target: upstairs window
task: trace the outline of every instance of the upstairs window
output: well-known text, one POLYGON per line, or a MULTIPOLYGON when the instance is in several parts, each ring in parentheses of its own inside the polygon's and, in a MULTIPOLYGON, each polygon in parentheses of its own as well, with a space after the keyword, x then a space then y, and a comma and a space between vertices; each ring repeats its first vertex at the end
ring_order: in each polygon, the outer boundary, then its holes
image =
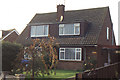
POLYGON ((41 37, 48 36, 48 25, 42 25, 38 26, 31 26, 31 37, 41 37))
POLYGON ((109 27, 107 27, 107 40, 109 40, 109 27))
POLYGON ((82 59, 81 60, 82 56, 82 49, 80 48, 60 48, 59 51, 60 49, 59 54, 59 59, 62 60, 76 60, 81 61, 82 59))
POLYGON ((79 35, 80 33, 80 23, 76 23, 74 24, 60 24, 59 27, 59 35, 79 35))

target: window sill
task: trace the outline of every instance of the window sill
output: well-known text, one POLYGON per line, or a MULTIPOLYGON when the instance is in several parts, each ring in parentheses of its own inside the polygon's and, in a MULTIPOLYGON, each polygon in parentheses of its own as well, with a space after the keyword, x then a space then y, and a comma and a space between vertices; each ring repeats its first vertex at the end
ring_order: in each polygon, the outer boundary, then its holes
POLYGON ((81 60, 58 60, 61 62, 84 62, 81 60))
POLYGON ((38 37, 48 37, 48 35, 43 35, 39 36, 31 36, 31 38, 38 37))
POLYGON ((58 35, 61 36, 73 36, 71 35, 75 36, 76 35, 76 36, 81 34, 60 34, 58 35))

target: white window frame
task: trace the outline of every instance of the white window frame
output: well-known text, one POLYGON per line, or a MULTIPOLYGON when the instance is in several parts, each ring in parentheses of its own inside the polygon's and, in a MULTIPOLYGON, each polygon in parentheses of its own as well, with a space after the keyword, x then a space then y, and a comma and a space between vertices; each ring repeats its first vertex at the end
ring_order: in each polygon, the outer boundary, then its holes
POLYGON ((107 28, 107 32, 106 30, 107 34, 106 38, 107 36, 107 40, 109 40, 110 32, 109 34, 110 30, 108 26, 107 28))
POLYGON ((81 61, 82 59, 82 48, 59 48, 59 59, 60 60, 73 61, 81 61), (75 49, 75 59, 65 59, 65 49, 75 49), (80 59, 76 59, 76 56, 77 52, 80 52, 80 59), (61 59, 61 55, 60 57, 61 53, 60 55, 61 52, 64 52, 64 59, 61 59), (61 51, 61 49, 64 49, 64 51, 61 51), (77 51, 77 49, 80 49, 80 51, 77 51))
POLYGON ((60 34, 59 35, 80 35, 80 30, 79 31, 79 33, 77 34, 75 32, 75 27, 78 27, 79 25, 79 29, 80 29, 80 23, 76 23, 72 24, 74 25, 74 34, 64 34, 64 25, 66 24, 59 24, 59 28, 62 27, 63 29, 63 34, 58 33, 60 34))
MULTIPOLYGON (((41 26, 45 26, 43 27, 47 26, 47 35, 36 35, 36 33, 34 35, 30 34, 32 38, 33 37, 47 37, 49 33, 49 25, 39 25, 41 26)), ((32 30, 32 27, 35 27, 35 32, 36 30, 36 28, 40 26, 32 26, 31 27, 32 30)), ((44 27, 43 30, 44 32, 44 27)))
POLYGON ((65 58, 65 48, 60 48, 59 49, 59 60, 61 56, 60 57, 60 52, 64 52, 64 59, 60 59, 62 60, 66 59, 65 58), (63 49, 64 51, 61 51, 61 49, 63 49))

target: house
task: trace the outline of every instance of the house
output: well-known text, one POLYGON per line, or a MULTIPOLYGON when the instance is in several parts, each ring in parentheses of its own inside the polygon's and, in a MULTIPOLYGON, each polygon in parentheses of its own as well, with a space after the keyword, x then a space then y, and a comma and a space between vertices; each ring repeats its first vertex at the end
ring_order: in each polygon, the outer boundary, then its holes
POLYGON ((8 30, 2 30, 2 39, 1 37, 0 41, 4 41, 15 42, 17 38, 19 35, 19 33, 15 30, 17 29, 12 29, 8 30))
POLYGON ((17 42, 23 44, 21 45, 27 46, 31 44, 31 40, 35 38, 44 38, 48 37, 48 34, 50 34, 50 36, 54 36, 56 39, 57 43, 59 43, 60 47, 56 50, 58 50, 58 59, 59 61, 57 67, 58 69, 75 70, 79 70, 83 68, 83 64, 88 58, 89 57, 95 58, 97 62, 97 67, 104 66, 105 63, 110 63, 110 57, 109 53, 105 51, 103 54, 103 48, 102 46, 106 45, 110 46, 114 46, 116 45, 115 40, 113 29, 113 26, 109 9, 109 7, 104 7, 88 9, 81 10, 77 10, 65 11, 65 5, 57 5, 57 12, 46 13, 40 14, 38 12, 28 24, 19 37, 18 36, 17 42))
POLYGON ((103 48, 103 51, 108 51, 110 54, 111 59, 111 63, 113 63, 120 62, 120 46, 116 45, 118 46, 105 46, 101 47, 103 48))

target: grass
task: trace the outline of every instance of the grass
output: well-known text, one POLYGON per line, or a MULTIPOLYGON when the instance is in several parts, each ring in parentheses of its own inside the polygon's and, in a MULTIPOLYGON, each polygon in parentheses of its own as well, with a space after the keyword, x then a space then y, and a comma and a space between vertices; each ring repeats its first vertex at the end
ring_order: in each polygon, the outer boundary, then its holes
MULTIPOLYGON (((49 75, 45 74, 44 77, 40 76, 34 78, 70 78, 75 77, 76 73, 80 73, 78 71, 66 70, 56 70, 56 74, 55 76, 53 71, 53 73, 49 75)), ((30 78, 30 74, 27 74, 26 77, 29 78, 30 78)), ((24 73, 25 75, 25 72, 24 73)), ((40 73, 40 75, 41 75, 41 74, 40 73)))

